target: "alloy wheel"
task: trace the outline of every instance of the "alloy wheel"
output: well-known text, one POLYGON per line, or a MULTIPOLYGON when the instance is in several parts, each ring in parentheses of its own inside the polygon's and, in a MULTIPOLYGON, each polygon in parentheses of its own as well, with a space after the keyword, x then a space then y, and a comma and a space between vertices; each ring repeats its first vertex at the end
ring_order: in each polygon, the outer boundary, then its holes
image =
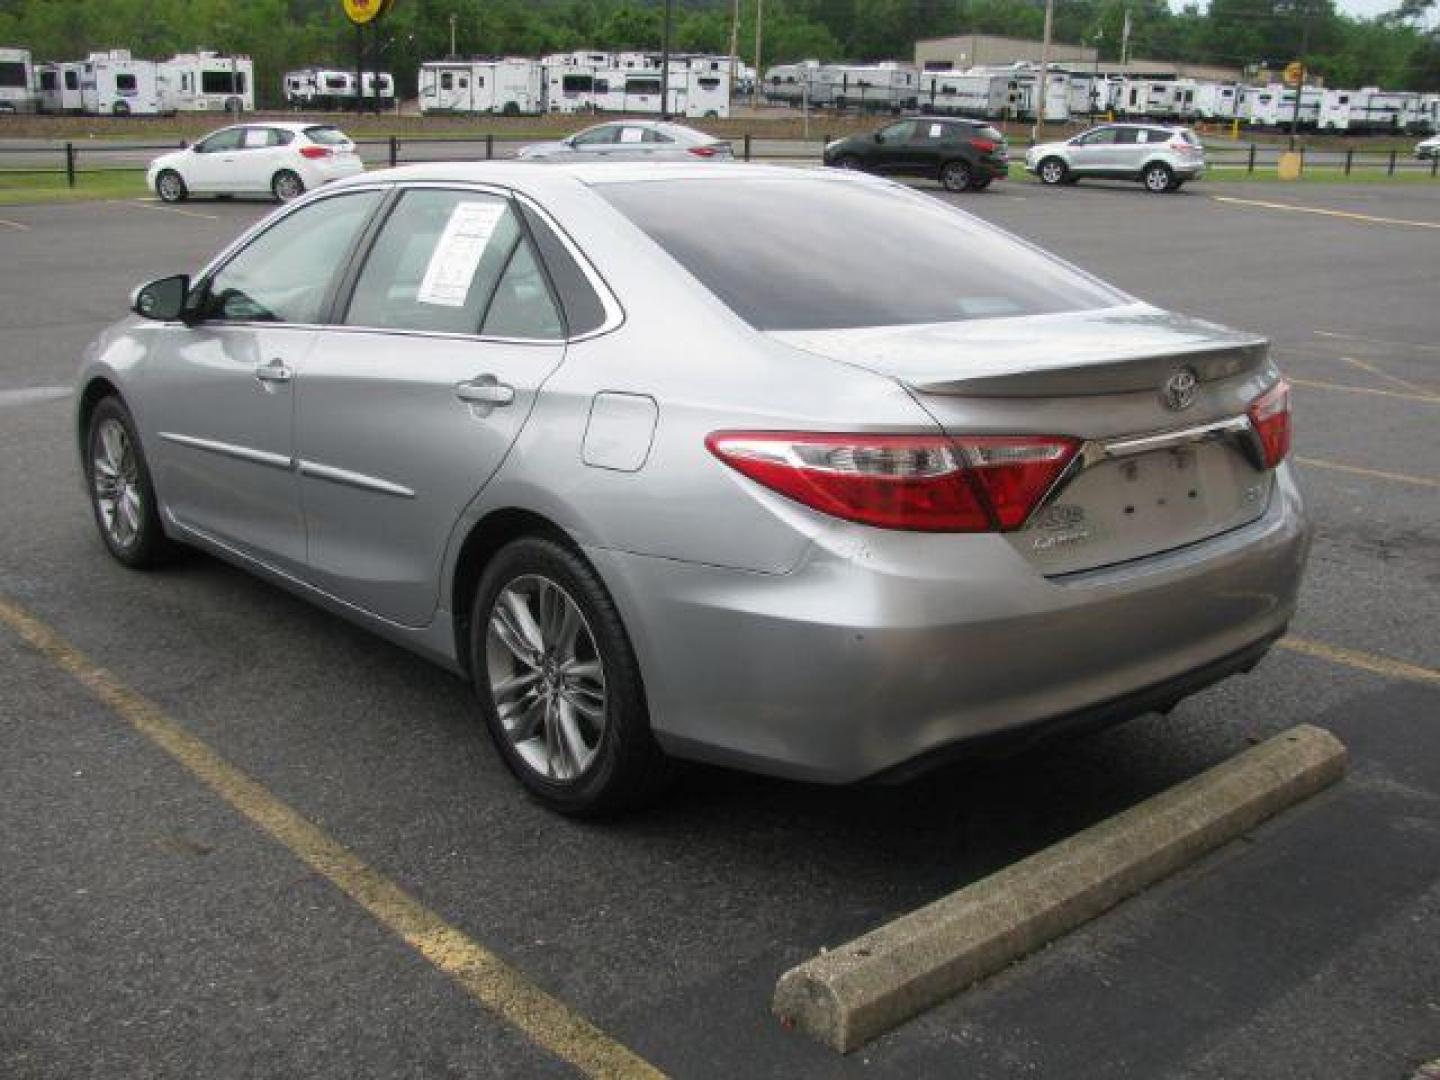
POLYGON ((1040 167, 1040 177, 1046 184, 1059 184, 1065 178, 1065 167, 1061 162, 1051 159, 1042 163, 1040 167))
POLYGON ((102 525, 111 541, 120 549, 131 548, 139 535, 143 520, 142 492, 136 455, 125 427, 118 419, 110 418, 103 421, 98 429, 92 454, 92 470, 95 499, 102 525))
POLYGON ((574 599, 554 581, 534 573, 512 579, 497 596, 488 619, 485 656, 489 689, 502 729, 518 757, 535 773, 551 782, 571 782, 583 776, 598 755, 607 722, 604 666, 590 628, 574 599))

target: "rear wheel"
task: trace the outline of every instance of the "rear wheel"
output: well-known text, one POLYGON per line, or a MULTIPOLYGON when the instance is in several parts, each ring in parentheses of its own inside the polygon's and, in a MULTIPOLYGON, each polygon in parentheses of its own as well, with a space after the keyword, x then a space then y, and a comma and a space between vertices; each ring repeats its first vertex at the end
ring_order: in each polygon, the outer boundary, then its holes
POLYGON ((850 154, 839 156, 835 161, 834 166, 841 169, 859 171, 863 169, 860 157, 850 154))
POLYGON ((272 180, 272 191, 276 199, 282 203, 292 201, 304 193, 305 189, 304 184, 299 175, 288 169, 277 173, 272 180))
POLYGON ((1169 190, 1174 179, 1172 170, 1166 164, 1157 162, 1147 166, 1142 173, 1142 181, 1147 190, 1153 193, 1163 193, 1169 190))
POLYGON ((639 667, 616 607, 593 569, 569 548, 548 538, 530 536, 513 541, 494 556, 477 587, 471 619, 471 668, 483 717, 506 765, 531 794, 555 811, 578 816, 604 816, 647 802, 663 787, 668 765, 651 733, 639 667))
POLYGON ((156 193, 162 201, 170 203, 184 201, 188 196, 188 189, 179 173, 173 170, 166 169, 156 176, 156 193))
POLYGON ((970 190, 975 184, 974 175, 968 163, 962 160, 946 162, 941 168, 939 179, 945 189, 952 192, 959 192, 970 190))
POLYGON ((991 185, 993 178, 990 177, 972 179, 972 190, 977 192, 986 190, 991 185))
POLYGON ((151 477, 132 418, 120 399, 113 396, 102 399, 92 411, 86 435, 84 462, 94 516, 102 538, 110 552, 119 562, 133 569, 145 569, 166 561, 175 551, 163 532, 151 477))
POLYGON ((1045 159, 1038 165, 1037 174, 1042 182, 1049 185, 1057 185, 1067 181, 1068 177, 1068 170, 1063 161, 1054 157, 1045 159))

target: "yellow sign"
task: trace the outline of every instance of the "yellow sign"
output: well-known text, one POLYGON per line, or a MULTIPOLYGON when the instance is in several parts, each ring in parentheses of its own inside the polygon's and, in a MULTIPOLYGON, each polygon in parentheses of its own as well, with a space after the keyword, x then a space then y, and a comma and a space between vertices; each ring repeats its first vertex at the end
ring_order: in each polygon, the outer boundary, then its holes
POLYGON ((1293 86, 1297 86, 1301 84, 1304 78, 1305 70, 1303 63, 1299 61, 1291 61, 1285 68, 1283 74, 1283 80, 1286 85, 1293 86))
POLYGON ((385 14, 391 5, 392 0, 340 0, 346 17, 353 23, 357 25, 365 25, 375 21, 385 14))

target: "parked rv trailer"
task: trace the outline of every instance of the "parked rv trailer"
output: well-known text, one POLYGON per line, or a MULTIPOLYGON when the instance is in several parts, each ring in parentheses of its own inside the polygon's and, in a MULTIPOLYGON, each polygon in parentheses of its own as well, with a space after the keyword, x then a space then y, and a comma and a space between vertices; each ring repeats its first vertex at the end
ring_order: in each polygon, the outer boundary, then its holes
MULTIPOLYGON (((1243 91, 1239 113, 1241 119, 1251 126, 1277 129, 1289 126, 1295 118, 1296 91, 1277 82, 1261 87, 1248 87, 1243 91)), ((1314 127, 1318 123, 1324 92, 1320 87, 1305 87, 1301 95, 1298 121, 1301 127, 1314 127)))
POLYGON ((1196 85, 1194 101, 1194 117, 1203 120, 1229 120, 1235 118, 1240 95, 1240 87, 1236 84, 1201 82, 1196 85))
POLYGON ((798 106, 808 101, 811 106, 820 107, 832 104, 827 83, 823 97, 817 94, 817 76, 821 65, 813 60, 800 63, 786 64, 771 66, 765 73, 762 85, 762 92, 766 101, 771 104, 798 106))
POLYGON ((81 86, 82 62, 53 62, 37 66, 36 73, 39 94, 38 99, 38 111, 53 114, 77 114, 83 112, 84 104, 81 86))
POLYGON ((1121 115, 1133 118, 1171 118, 1177 115, 1177 85, 1175 81, 1143 78, 1125 78, 1122 83, 1122 88, 1114 110, 1121 115))
POLYGON ((822 65, 819 72, 819 81, 830 88, 828 94, 822 92, 821 98, 829 97, 837 109, 857 108, 863 111, 880 111, 895 112, 919 107, 919 73, 911 66, 886 62, 876 65, 822 65))
POLYGON ((22 48, 0 47, 0 112, 8 113, 31 112, 36 111, 38 100, 35 91, 35 75, 30 52, 22 48))
POLYGON ((1374 87, 1357 90, 1328 89, 1324 91, 1317 124, 1321 130, 1342 131, 1358 134, 1413 133, 1424 129, 1421 95, 1403 92, 1387 92, 1374 87))
POLYGON ((92 53, 80 67, 80 81, 82 109, 86 114, 119 116, 142 115, 155 115, 167 110, 162 100, 157 67, 154 61, 134 60, 128 50, 117 49, 104 52, 92 53))
POLYGON ((920 74, 920 107, 928 113, 939 115, 952 115, 988 119, 999 119, 1005 116, 1008 103, 1007 76, 994 74, 948 71, 928 71, 920 74))
POLYGON ((313 68, 286 71, 282 79, 282 94, 287 107, 306 110, 318 108, 319 90, 319 72, 313 68))
POLYGON ((179 54, 161 64, 161 76, 167 84, 165 91, 174 108, 180 111, 249 111, 254 109, 253 64, 249 57, 223 56, 207 50, 192 54, 179 54))
POLYGON ((1070 87, 1071 77, 1068 72, 1051 70, 1046 80, 1046 92, 1044 100, 1044 121, 1062 123, 1068 121, 1071 115, 1070 104, 1070 87))
POLYGON ((545 72, 540 62, 523 58, 509 58, 498 60, 448 61, 427 62, 420 67, 418 80, 421 113, 496 113, 505 115, 538 114, 544 109, 545 72))

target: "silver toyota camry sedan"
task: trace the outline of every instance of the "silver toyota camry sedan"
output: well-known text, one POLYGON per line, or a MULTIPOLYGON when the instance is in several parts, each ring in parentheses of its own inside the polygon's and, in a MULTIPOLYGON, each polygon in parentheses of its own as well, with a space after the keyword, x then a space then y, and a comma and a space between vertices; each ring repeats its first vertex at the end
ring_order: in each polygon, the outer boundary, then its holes
POLYGON ((899 776, 978 742, 1164 710, 1203 686, 1254 665, 1291 619, 1310 532, 1290 462, 1290 392, 1259 338, 1154 308, 943 202, 869 176, 735 165, 494 165, 414 165, 337 183, 274 212, 193 276, 164 277, 135 291, 133 314, 89 348, 79 383, 78 442, 100 537, 122 564, 150 568, 181 544, 226 558, 427 656, 474 683, 480 712, 510 770, 543 802, 568 813, 611 813, 655 793, 674 759, 689 758, 826 783, 899 776))

